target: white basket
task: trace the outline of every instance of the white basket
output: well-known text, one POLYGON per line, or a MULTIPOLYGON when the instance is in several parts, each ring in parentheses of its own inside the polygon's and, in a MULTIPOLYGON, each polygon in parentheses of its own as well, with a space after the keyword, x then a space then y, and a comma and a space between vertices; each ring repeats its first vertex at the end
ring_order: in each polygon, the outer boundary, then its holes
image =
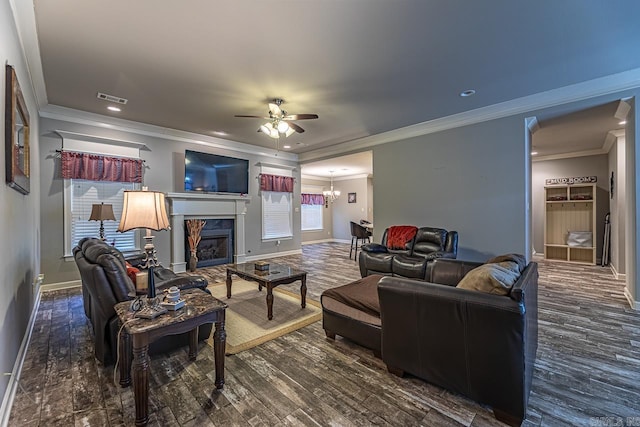
POLYGON ((573 247, 593 247, 593 236, 592 232, 586 231, 569 231, 567 239, 567 245, 573 247))

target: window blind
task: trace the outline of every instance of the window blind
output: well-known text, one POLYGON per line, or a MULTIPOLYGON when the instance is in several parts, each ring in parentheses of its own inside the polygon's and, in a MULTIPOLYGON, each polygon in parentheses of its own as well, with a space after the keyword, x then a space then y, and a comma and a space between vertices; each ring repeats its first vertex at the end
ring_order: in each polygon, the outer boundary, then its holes
POLYGON ((315 230, 319 230, 323 229, 323 205, 314 205, 303 204, 301 207, 301 229, 304 231, 315 230))
POLYGON ((132 190, 137 189, 138 185, 130 183, 103 181, 71 180, 71 237, 71 248, 75 247, 80 240, 85 237, 99 237, 100 222, 87 220, 90 216, 93 204, 103 203, 112 205, 116 221, 103 221, 107 243, 114 244, 119 251, 136 250, 136 235, 134 230, 124 233, 118 233, 117 230, 122 212, 124 190, 132 190))
POLYGON ((292 193, 262 191, 262 239, 271 239, 287 237, 292 237, 292 220, 291 197, 292 193))

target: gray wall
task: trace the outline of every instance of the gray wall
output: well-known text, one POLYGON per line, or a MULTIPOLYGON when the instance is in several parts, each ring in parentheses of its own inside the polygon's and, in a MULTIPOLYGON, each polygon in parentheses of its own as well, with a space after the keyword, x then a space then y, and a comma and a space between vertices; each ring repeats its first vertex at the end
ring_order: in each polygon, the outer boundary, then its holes
MULTIPOLYGON (((332 226, 332 210, 330 204, 328 208, 323 206, 323 229, 315 231, 302 231, 302 243, 306 243, 332 239, 333 235, 332 226)), ((305 178, 302 178, 302 185, 310 185, 322 187, 322 191, 329 190, 329 181, 305 178)))
MULTIPOLYGON (((21 49, 9 1, 0 1, 0 63, 2 64, 0 84, 0 92, 2 96, 0 104, 0 133, 4 146, 5 124, 5 64, 13 65, 26 102, 30 117, 30 194, 22 195, 4 183, 5 169, 5 149, 0 149, 0 167, 2 178, 0 186, 0 234, 2 241, 0 248, 0 283, 2 287, 2 297, 0 303, 0 373, 12 372, 32 311, 37 290, 32 286, 40 271, 40 210, 39 133, 37 106, 23 55, 21 49)), ((0 422, 8 414, 6 406, 8 402, 10 376, 0 376, 0 422)))
POLYGON ((330 206, 333 212, 333 232, 334 238, 338 240, 351 241, 350 221, 359 223, 360 219, 367 219, 368 215, 369 207, 368 203, 369 199, 368 193, 369 187, 367 182, 367 178, 363 176, 360 178, 334 179, 334 188, 342 193, 330 206), (348 193, 356 193, 356 203, 348 203, 348 193))
MULTIPOLYGON (((301 246, 300 219, 300 173, 296 162, 286 161, 279 159, 212 147, 204 145, 157 138, 52 119, 41 119, 41 143, 42 149, 41 180, 43 191, 41 196, 42 212, 42 269, 45 274, 45 283, 57 283, 78 280, 79 276, 75 263, 64 259, 63 212, 63 181, 59 178, 58 161, 55 151, 62 147, 62 138, 53 132, 56 129, 104 137, 145 143, 150 150, 140 150, 141 158, 145 160, 144 184, 152 190, 167 192, 182 192, 184 176, 184 149, 219 154, 248 159, 250 167, 249 180, 249 199, 245 221, 246 246, 247 256, 252 257, 273 253, 299 250, 301 246), (261 200, 258 189, 259 162, 292 166, 297 166, 294 175, 296 179, 293 202, 294 209, 293 218, 294 239, 282 240, 280 245, 276 247, 276 242, 261 242, 261 200)), ((170 256, 170 233, 166 231, 154 232, 155 238, 154 243, 157 249, 160 262, 165 266, 169 266, 170 256)))
POLYGON ((604 222, 605 216, 609 210, 609 196, 608 192, 609 182, 608 155, 602 155, 543 161, 535 161, 532 165, 532 195, 533 245, 536 253, 544 253, 544 226, 545 204, 544 193, 545 179, 552 178, 587 176, 597 176, 596 190, 596 228, 594 236, 596 247, 596 258, 601 259, 603 243, 604 222))
POLYGON ((508 252, 525 253, 525 178, 524 169, 527 158, 523 141, 524 118, 510 117, 377 146, 373 149, 374 173, 373 179, 375 224, 374 239, 378 242, 385 228, 392 225, 408 224, 438 227, 459 231, 459 259, 483 261, 494 255, 508 252))

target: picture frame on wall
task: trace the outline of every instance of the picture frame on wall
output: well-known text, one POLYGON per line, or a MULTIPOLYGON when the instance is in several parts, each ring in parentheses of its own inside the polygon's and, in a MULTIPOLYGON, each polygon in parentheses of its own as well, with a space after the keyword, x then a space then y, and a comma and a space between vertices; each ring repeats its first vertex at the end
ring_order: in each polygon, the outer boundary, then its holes
POLYGON ((7 64, 6 67, 5 122, 5 159, 6 181, 8 185, 23 194, 29 194, 30 190, 30 157, 29 134, 30 127, 28 111, 14 68, 7 64))
POLYGON ((352 193, 348 193, 348 203, 356 203, 356 193, 354 192, 352 193))

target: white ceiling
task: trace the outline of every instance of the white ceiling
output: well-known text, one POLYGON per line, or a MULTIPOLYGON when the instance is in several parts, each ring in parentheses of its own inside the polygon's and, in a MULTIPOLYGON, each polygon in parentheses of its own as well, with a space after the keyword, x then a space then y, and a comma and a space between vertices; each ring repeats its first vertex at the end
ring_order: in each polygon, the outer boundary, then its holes
POLYGON ((631 70, 640 70, 640 55, 636 54, 640 41, 640 1, 577 0, 522 2, 503 0, 465 1, 386 0, 307 0, 233 1, 189 0, 162 2, 155 0, 124 1, 33 0, 47 104, 212 136, 224 131, 224 139, 273 149, 275 140, 257 132, 261 120, 233 117, 237 114, 265 115, 271 98, 285 98, 283 108, 291 114, 316 113, 320 119, 296 122, 307 131, 280 142, 292 146, 284 151, 301 154, 495 104, 631 70), (96 98, 97 91, 129 99, 118 114, 107 111, 107 102, 96 98), (458 93, 473 88, 477 94, 463 99, 458 93))

